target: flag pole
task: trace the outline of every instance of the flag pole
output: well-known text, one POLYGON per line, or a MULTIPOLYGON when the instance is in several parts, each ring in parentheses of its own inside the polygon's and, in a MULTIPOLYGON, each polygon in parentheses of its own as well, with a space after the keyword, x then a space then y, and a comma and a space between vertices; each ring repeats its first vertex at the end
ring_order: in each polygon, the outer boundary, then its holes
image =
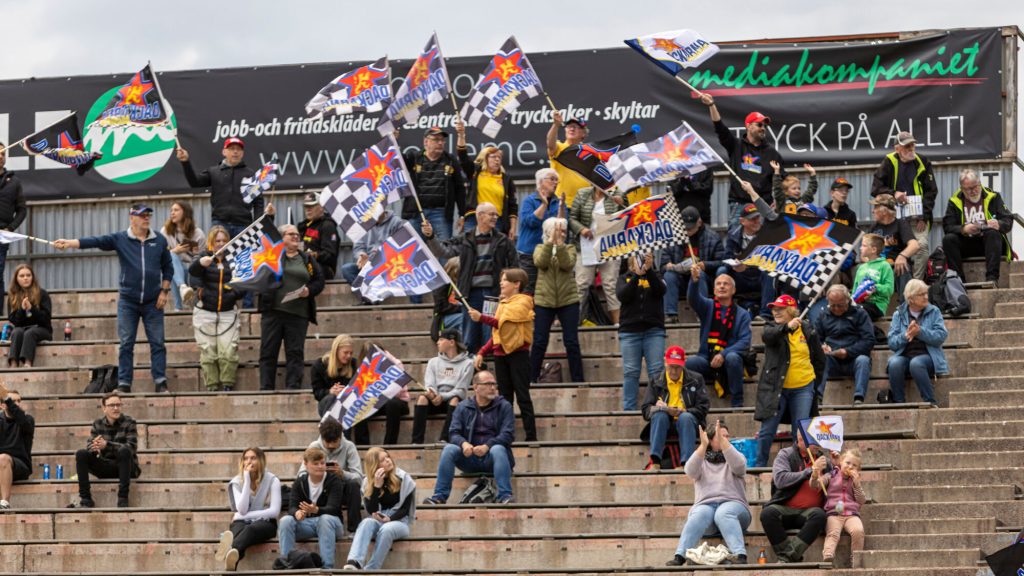
MULTIPOLYGON (((707 143, 699 133, 686 122, 683 122, 687 129, 691 131, 701 143, 703 148, 711 152, 728 172, 741 184, 744 182, 722 157, 710 146, 707 143)), ((678 80, 683 81, 677 77, 676 77, 678 80)))
POLYGON ((220 249, 213 253, 213 256, 218 256, 224 251, 226 247, 230 245, 236 240, 246 233, 262 221, 268 214, 265 212, 263 214, 248 226, 242 230, 239 234, 234 237, 220 249))
MULTIPOLYGON (((147 61, 147 67, 149 67, 152 74, 154 83, 161 101, 164 105, 166 111, 166 100, 164 96, 157 77, 157 73, 152 70, 151 61, 147 61)), ((174 132, 174 137, 176 148, 181 149, 180 141, 178 135, 176 126, 174 132)), ((167 121, 170 126, 171 122, 170 115, 168 115, 167 121)))
POLYGON ((558 109, 555 105, 547 92, 545 90, 544 95, 544 96, 549 106, 553 111, 558 109))
MULTIPOLYGON (((804 318, 815 303, 820 299, 822 294, 826 291, 826 287, 830 284, 841 269, 841 264, 836 266, 824 283, 822 290, 817 293, 801 313, 798 319, 803 320, 804 318)), ((855 247, 860 241, 864 234, 862 230, 851 244, 855 247)), ((849 255, 850 254, 845 254, 844 261, 849 255)))
POLYGON ((30 236, 26 236, 27 239, 46 244, 50 245, 54 245, 54 242, 52 241, 36 237, 30 236))
POLYGON ((690 90, 696 93, 698 98, 700 98, 705 94, 696 88, 691 84, 685 80, 676 75, 673 75, 674 78, 690 90))
POLYGON ((20 145, 31 136, 43 130, 45 130, 75 115, 78 111, 73 111, 65 116, 55 121, 48 125, 44 128, 26 136, 14 142, 7 145, 3 150, 10 150, 20 145))

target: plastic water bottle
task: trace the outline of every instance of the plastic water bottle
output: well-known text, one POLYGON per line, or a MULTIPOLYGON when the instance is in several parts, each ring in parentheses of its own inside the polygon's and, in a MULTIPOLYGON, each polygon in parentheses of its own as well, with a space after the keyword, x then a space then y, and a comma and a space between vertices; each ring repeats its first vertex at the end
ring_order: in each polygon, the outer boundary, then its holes
POLYGON ((10 334, 12 329, 10 323, 5 323, 0 334, 0 341, 6 342, 10 340, 10 334))
POLYGON ((765 548, 762 547, 760 550, 757 561, 758 564, 767 564, 767 558, 765 552, 765 548))
POLYGON ((65 322, 64 331, 64 341, 72 341, 72 324, 70 320, 65 322))
POLYGON ((65 479, 64 478, 64 469, 62 464, 58 464, 56 468, 56 479, 61 480, 65 479))
POLYGON ((43 464, 43 480, 50 480, 51 476, 51 469, 49 464, 43 464))

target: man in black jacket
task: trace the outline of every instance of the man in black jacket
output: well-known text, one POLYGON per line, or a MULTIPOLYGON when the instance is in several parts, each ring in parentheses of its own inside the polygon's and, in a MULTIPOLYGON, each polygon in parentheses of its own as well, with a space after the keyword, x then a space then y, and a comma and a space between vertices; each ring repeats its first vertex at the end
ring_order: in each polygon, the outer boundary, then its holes
POLYGON ((823 530, 826 522, 826 515, 823 509, 825 499, 819 479, 829 473, 831 467, 824 455, 814 458, 807 449, 802 435, 798 433, 795 445, 781 449, 773 462, 772 471, 771 498, 761 511, 760 518, 761 524, 778 560, 783 563, 800 562, 804 552, 823 530), (787 529, 800 529, 799 535, 791 537, 787 536, 787 529))
POLYGON ((76 471, 78 478, 80 503, 68 507, 94 508, 91 492, 89 473, 99 478, 118 478, 117 508, 125 508, 129 506, 130 479, 138 477, 141 473, 137 457, 138 439, 136 420, 123 413, 123 398, 116 392, 111 392, 103 396, 102 403, 103 416, 93 422, 86 448, 76 451, 76 471))
POLYGON ((3 410, 0 414, 0 512, 10 509, 10 502, 13 482, 27 479, 32 473, 31 453, 33 444, 35 423, 34 418, 21 408, 21 395, 15 390, 9 390, 0 383, 0 406, 3 410))
MULTIPOLYGON (((432 225, 439 240, 446 240, 452 237, 453 214, 456 210, 460 216, 465 213, 465 197, 466 193, 463 175, 458 160, 444 150, 449 134, 440 128, 434 127, 425 130, 422 151, 406 154, 404 158, 425 217, 432 225)), ((421 220, 415 198, 405 198, 402 213, 402 218, 411 221, 421 220)))
POLYGON ((678 323, 678 305, 681 289, 685 289, 688 282, 691 267, 695 265, 699 267, 707 274, 706 281, 709 292, 713 291, 713 278, 725 259, 725 250, 720 237, 717 233, 707 228, 697 209, 691 206, 682 210, 681 216, 689 243, 669 247, 662 250, 660 263, 660 267, 666 287, 664 299, 666 322, 670 324, 678 323))
POLYGON ((278 537, 281 557, 287 557, 295 545, 297 539, 318 538, 319 552, 326 570, 334 567, 335 542, 345 534, 340 517, 344 486, 340 478, 334 474, 327 474, 326 455, 320 448, 310 447, 303 454, 303 464, 307 470, 298 475, 291 488, 288 514, 279 519, 278 537))
POLYGON ((667 184, 680 210, 690 206, 696 207, 702 220, 707 223, 711 223, 711 198, 713 191, 713 170, 705 170, 695 175, 684 174, 667 184))
MULTIPOLYGON (((21 183, 14 172, 8 171, 5 166, 7 157, 6 152, 6 144, 0 143, 0 230, 14 231, 20 226, 27 216, 27 210, 21 183)), ((7 295, 4 279, 4 274, 9 244, 0 243, 0 294, 7 295)), ((4 303, 0 301, 0 314, 4 308, 4 303)), ((6 297, 1 300, 6 301, 6 297)))
POLYGON ((336 223, 326 214, 320 204, 316 193, 311 192, 306 195, 303 203, 305 214, 305 220, 298 225, 298 230, 302 237, 306 252, 319 263, 326 281, 334 279, 336 273, 339 248, 339 242, 336 223))
POLYGON ((862 307, 853 305, 850 291, 843 284, 836 284, 829 288, 826 296, 828 309, 820 313, 815 320, 815 328, 821 339, 826 358, 824 374, 816 391, 818 403, 822 403, 829 376, 853 376, 855 381, 854 405, 862 404, 866 396, 871 367, 871 352, 875 340, 873 327, 870 316, 862 307))
POLYGON ((963 256, 984 255, 986 264, 985 281, 998 281, 1000 274, 1000 261, 1010 261, 1012 254, 1007 235, 1012 228, 1013 218, 999 194, 982 186, 976 172, 966 168, 960 175, 960 188, 949 199, 943 221, 943 247, 949 268, 957 272, 962 280, 966 282, 962 260, 963 256))
POLYGON ((710 408, 710 399, 702 376, 694 371, 685 369, 686 357, 685 351, 680 346, 672 346, 665 351, 665 371, 647 386, 641 411, 648 424, 641 433, 641 439, 650 442, 650 460, 646 470, 660 470, 664 448, 670 429, 675 429, 679 442, 679 462, 684 463, 695 450, 698 427, 704 427, 707 413, 710 408))

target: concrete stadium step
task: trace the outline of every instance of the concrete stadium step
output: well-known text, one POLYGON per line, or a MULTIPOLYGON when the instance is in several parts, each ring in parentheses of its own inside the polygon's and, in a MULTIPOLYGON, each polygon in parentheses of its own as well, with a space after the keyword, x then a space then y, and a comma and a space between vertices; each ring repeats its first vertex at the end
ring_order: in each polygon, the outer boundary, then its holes
POLYGON ((1002 462, 1000 467, 987 467, 971 468, 959 466, 954 469, 947 469, 934 467, 930 468, 909 470, 894 470, 889 473, 888 480, 896 487, 955 486, 989 485, 996 484, 1019 485, 1024 477, 1024 462, 1011 462, 1002 462))
POLYGON ((1020 318, 1024 317, 1024 302, 1002 302, 995 305, 994 312, 996 318, 1020 318))
MULTIPOLYGON (((1012 451, 993 451, 980 451, 937 453, 918 453, 912 455, 912 468, 917 469, 947 469, 970 468, 980 468, 1000 462, 1017 463, 1024 462, 1024 449, 1012 451)), ((1018 448, 1024 448, 1024 444, 1018 439, 1018 448)))
POLYGON ((854 552, 854 565, 871 570, 888 570, 894 568, 912 566, 924 568, 929 567, 936 568, 940 567, 957 566, 966 567, 975 565, 982 557, 980 549, 967 549, 960 547, 946 549, 929 549, 919 548, 900 550, 865 550, 854 552))
MULTIPOLYGON (((963 567, 941 566, 942 567, 924 568, 888 568, 883 573, 875 569, 837 569, 828 571, 829 576, 875 576, 881 573, 887 576, 979 576, 978 568, 973 566, 971 567, 963 567)), ((774 570, 771 574, 775 574, 774 570)), ((728 574, 731 576, 732 572, 728 574)))
POLYGON ((1024 435, 1024 420, 1009 420, 1005 421, 953 422, 937 423, 933 425, 934 438, 975 438, 1020 436, 1024 435))
MULTIPOLYGON (((972 389, 967 391, 950 392, 948 404, 951 408, 996 408, 1010 406, 1024 406, 1024 378, 1020 378, 1020 388, 993 391, 972 389)), ((1005 382, 1006 378, 1001 378, 995 382, 1005 382)))
POLYGON ((865 531, 867 535, 898 535, 943 534, 959 535, 957 534, 994 533, 997 527, 997 523, 995 517, 961 518, 948 517, 944 518, 905 520, 871 520, 866 522, 865 531))
POLYGON ((969 374, 974 377, 979 377, 1000 378, 1019 374, 1020 361, 1016 359, 996 359, 994 358, 988 361, 973 361, 967 363, 963 374, 969 374))
POLYGON ((949 549, 963 547, 995 551, 1012 543, 1012 535, 993 533, 930 534, 925 533, 915 534, 898 534, 874 535, 867 533, 865 541, 865 549, 872 550, 942 549, 949 549))
MULTIPOLYGON (((1017 493, 1013 484, 979 484, 978 485, 932 486, 894 486, 892 489, 891 502, 914 502, 961 501, 965 502, 995 500, 1013 500, 1017 493)), ((945 480, 951 482, 959 482, 944 472, 945 480)))
POLYGON ((862 509, 863 518, 868 521, 883 520, 918 521, 946 517, 960 517, 964 518, 983 517, 994 517, 999 525, 1008 526, 1017 526, 1024 525, 1024 500, 998 500, 966 502, 951 500, 922 503, 871 503, 862 509))

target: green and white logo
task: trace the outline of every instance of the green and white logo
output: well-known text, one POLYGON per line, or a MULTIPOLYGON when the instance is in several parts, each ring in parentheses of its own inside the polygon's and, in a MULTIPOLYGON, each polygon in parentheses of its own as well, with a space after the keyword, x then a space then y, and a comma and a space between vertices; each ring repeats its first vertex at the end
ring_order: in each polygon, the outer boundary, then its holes
POLYGON ((154 127, 134 126, 128 125, 104 127, 91 125, 102 113, 106 105, 123 86, 115 86, 99 97, 90 108, 85 119, 84 146, 86 150, 102 153, 102 157, 94 162, 94 170, 107 179, 117 183, 130 184, 141 182, 153 176, 165 165, 175 148, 176 118, 169 103, 163 102, 170 120, 169 124, 154 127))

